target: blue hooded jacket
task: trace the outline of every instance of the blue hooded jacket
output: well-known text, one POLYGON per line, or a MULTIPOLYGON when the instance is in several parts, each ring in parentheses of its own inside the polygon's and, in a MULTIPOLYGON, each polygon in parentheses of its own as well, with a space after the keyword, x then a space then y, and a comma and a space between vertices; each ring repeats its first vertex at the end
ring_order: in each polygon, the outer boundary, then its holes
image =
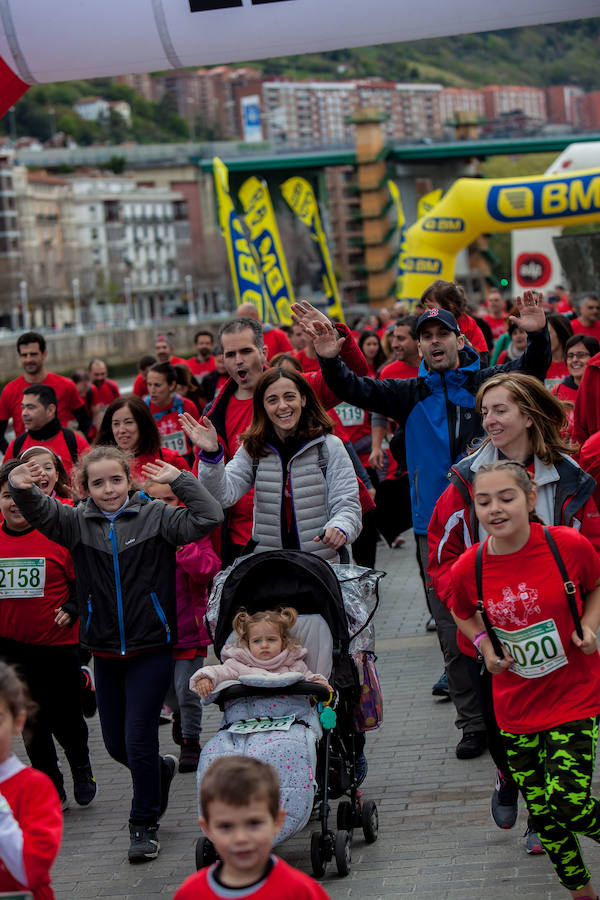
POLYGON ((428 370, 423 360, 417 378, 377 380, 354 375, 338 357, 327 359, 319 357, 322 373, 328 385, 340 399, 367 410, 385 415, 404 427, 414 532, 425 535, 436 502, 447 486, 449 469, 464 456, 473 442, 483 435, 481 419, 475 410, 475 397, 482 383, 495 375, 516 370, 543 379, 551 362, 551 350, 547 327, 528 335, 527 347, 521 358, 481 370, 479 356, 469 346, 460 351, 458 368, 441 372, 428 370))

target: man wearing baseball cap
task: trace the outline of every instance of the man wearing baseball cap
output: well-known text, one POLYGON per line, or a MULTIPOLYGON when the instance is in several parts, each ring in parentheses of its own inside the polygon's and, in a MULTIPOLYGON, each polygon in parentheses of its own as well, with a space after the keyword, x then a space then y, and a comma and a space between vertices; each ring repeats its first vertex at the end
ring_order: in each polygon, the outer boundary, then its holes
MULTIPOLYGON (((519 326, 529 333, 527 347, 520 359, 481 370, 478 354, 466 345, 454 314, 442 308, 430 308, 421 315, 416 326, 419 353, 422 359, 417 378, 378 380, 353 374, 339 358, 339 338, 330 326, 296 317, 314 342, 325 381, 339 398, 353 405, 391 418, 404 428, 407 465, 411 490, 411 503, 419 564, 423 572, 427 570, 428 560, 427 529, 435 504, 447 486, 447 474, 451 466, 465 455, 470 444, 483 434, 481 420, 475 409, 475 396, 482 383, 497 373, 518 370, 543 380, 551 361, 550 339, 540 298, 532 292, 525 292, 523 298, 517 298, 519 326)), ((456 749, 457 756, 464 759, 479 756, 486 747, 484 724, 465 662, 456 644, 456 628, 451 615, 427 584, 428 603, 435 619, 445 662, 450 694, 457 710, 456 726, 464 732, 456 749)))

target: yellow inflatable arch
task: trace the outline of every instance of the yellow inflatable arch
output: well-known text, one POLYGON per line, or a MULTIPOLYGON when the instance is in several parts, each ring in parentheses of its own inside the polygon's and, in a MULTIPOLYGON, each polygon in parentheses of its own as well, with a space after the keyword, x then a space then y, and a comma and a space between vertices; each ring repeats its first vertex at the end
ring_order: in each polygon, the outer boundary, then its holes
POLYGON ((401 288, 398 294, 409 301, 417 299, 434 279, 453 280, 456 254, 482 233, 503 232, 521 228, 591 223, 600 221, 600 169, 592 169, 563 175, 545 175, 520 179, 478 179, 464 178, 457 180, 436 206, 407 229, 400 258, 401 288))

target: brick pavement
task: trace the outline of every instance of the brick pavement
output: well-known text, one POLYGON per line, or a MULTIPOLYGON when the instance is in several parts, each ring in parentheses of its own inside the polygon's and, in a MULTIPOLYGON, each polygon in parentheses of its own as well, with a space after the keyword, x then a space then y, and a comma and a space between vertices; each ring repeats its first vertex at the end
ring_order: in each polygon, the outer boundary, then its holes
MULTIPOLYGON (((402 550, 379 550, 378 564, 390 573, 382 584, 382 605, 377 622, 379 669, 385 696, 385 725, 366 739, 369 770, 364 793, 378 802, 380 813, 380 840, 368 847, 356 832, 350 877, 340 880, 332 863, 323 882, 332 900, 416 897, 420 900, 474 898, 492 892, 496 900, 555 900, 566 897, 545 857, 527 857, 522 838, 526 817, 521 810, 517 826, 509 832, 497 830, 490 819, 489 804, 494 769, 489 755, 470 761, 457 761, 453 750, 458 739, 451 704, 433 700, 429 690, 441 671, 441 658, 435 637, 424 632, 426 613, 411 540, 402 550)), ((97 799, 86 810, 74 806, 65 813, 65 833, 60 855, 52 873, 57 900, 68 898, 119 900, 171 897, 176 887, 194 870, 194 844, 197 840, 195 775, 180 775, 174 780, 169 808, 159 829, 163 849, 155 862, 133 867, 127 863, 128 830, 127 825, 130 788, 128 773, 106 756, 96 716, 90 723, 91 753, 99 788, 97 799)), ((281 847, 281 855, 291 863, 309 872, 310 826, 281 847)), ((600 875, 600 847, 583 839, 587 862, 600 875)), ((168 726, 161 727, 162 752, 176 752, 168 726)), ((218 725, 218 713, 211 707, 205 719, 207 737, 218 725)))

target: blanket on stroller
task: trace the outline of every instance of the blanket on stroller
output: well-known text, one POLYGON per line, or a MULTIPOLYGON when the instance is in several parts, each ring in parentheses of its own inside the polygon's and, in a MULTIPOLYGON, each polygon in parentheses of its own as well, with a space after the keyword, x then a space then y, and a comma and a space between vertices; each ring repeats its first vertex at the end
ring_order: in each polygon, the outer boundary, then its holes
POLYGON ((280 777, 282 805, 287 814, 284 824, 274 843, 281 843, 306 825, 312 811, 316 784, 317 743, 323 733, 317 712, 307 696, 290 696, 275 694, 267 697, 250 696, 226 702, 220 731, 203 746, 197 774, 198 788, 204 773, 213 760, 225 756, 238 754, 251 756, 274 766, 280 777), (276 720, 274 729, 266 729, 268 723, 260 722, 254 727, 252 721, 268 717, 276 720), (240 730, 230 731, 230 726, 240 730))

